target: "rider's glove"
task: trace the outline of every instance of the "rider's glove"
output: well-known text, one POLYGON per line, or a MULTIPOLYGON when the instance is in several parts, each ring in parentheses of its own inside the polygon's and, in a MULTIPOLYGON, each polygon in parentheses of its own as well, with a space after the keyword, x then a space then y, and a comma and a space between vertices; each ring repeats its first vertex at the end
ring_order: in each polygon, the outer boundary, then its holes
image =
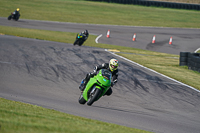
POLYGON ((92 72, 94 73, 90 73, 91 77, 93 77, 98 73, 92 72))
POLYGON ((94 70, 93 73, 95 75, 97 75, 97 71, 94 70))

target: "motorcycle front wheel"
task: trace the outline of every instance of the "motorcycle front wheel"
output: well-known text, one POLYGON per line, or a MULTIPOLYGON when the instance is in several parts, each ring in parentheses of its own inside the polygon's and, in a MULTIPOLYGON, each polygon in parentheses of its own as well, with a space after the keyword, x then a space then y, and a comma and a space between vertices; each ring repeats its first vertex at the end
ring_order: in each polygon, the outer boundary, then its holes
POLYGON ((79 45, 79 41, 80 40, 76 39, 73 45, 79 45))
POLYGON ((80 41, 78 45, 81 46, 82 46, 82 45, 84 42, 85 41, 80 41))
POLYGON ((17 21, 18 21, 19 17, 18 17, 14 20, 17 21))
POLYGON ((91 91, 90 94, 89 99, 88 97, 87 105, 91 106, 94 102, 98 99, 102 92, 100 89, 96 88, 93 88, 95 89, 91 91))

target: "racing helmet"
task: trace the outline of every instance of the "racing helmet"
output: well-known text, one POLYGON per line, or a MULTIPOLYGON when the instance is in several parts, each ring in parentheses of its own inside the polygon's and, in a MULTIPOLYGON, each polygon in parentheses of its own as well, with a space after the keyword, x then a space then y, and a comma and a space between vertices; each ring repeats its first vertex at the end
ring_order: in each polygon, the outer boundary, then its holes
POLYGON ((19 11, 21 9, 18 8, 15 10, 19 11))
POLYGON ((109 68, 111 71, 115 71, 118 67, 118 60, 114 59, 111 59, 109 62, 109 68))
POLYGON ((84 33, 86 35, 88 35, 88 30, 85 30, 84 33))

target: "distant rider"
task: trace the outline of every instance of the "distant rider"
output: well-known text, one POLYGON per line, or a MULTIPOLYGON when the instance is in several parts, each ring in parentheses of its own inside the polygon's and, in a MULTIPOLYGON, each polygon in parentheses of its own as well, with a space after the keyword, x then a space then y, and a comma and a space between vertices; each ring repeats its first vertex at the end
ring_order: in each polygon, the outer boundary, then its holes
POLYGON ((19 11, 21 10, 18 8, 13 12, 14 16, 15 19, 19 19, 20 15, 19 11))
POLYGON ((110 63, 104 63, 101 65, 96 66, 94 69, 93 73, 88 73, 85 78, 86 79, 83 79, 80 86, 79 87, 79 88, 82 92, 85 88, 85 87, 87 84, 90 78, 95 76, 100 69, 109 69, 107 70, 111 71, 112 75, 112 79, 111 86, 108 91, 107 91, 105 95, 109 95, 108 96, 112 94, 112 90, 111 87, 113 87, 116 82, 117 84, 118 78, 118 60, 114 59, 112 59, 108 62, 110 63))
MULTIPOLYGON (((79 35, 82 40, 81 44, 80 42, 81 46, 84 42, 85 41, 86 41, 89 35, 88 30, 85 30, 80 33, 79 34, 79 35)), ((74 44, 75 46, 78 40, 78 33, 75 41, 74 44)))
POLYGON ((82 31, 82 33, 84 41, 86 41, 89 35, 88 30, 84 30, 86 31, 82 31))

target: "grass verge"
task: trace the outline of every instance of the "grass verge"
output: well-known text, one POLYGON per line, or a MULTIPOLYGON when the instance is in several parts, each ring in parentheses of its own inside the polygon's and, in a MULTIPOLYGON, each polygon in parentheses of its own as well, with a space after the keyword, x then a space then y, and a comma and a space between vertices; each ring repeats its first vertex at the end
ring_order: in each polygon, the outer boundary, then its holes
MULTIPOLYGON (((127 47, 112 45, 98 43, 98 44, 94 41, 97 36, 91 35, 90 35, 88 39, 84 44, 86 46, 96 47, 108 49, 116 49, 120 51, 120 53, 116 53, 127 58, 142 65, 152 69, 158 72, 177 80, 194 87, 195 88, 199 90, 200 90, 200 83, 199 81, 200 77, 200 73, 190 70, 185 66, 179 66, 179 56, 170 54, 156 52, 145 50, 138 49, 127 47)), ((18 36, 23 37, 34 38, 44 40, 54 41, 58 42, 71 43, 71 45, 74 41, 77 33, 73 33, 54 31, 40 30, 30 29, 18 28, 14 27, 0 26, 1 30, 1 34, 4 34, 18 36)))
POLYGON ((151 132, 141 130, 113 124, 98 121, 71 115, 54 110, 50 109, 46 109, 35 105, 32 105, 14 101, 7 100, 2 98, 0 98, 0 132, 3 133, 51 133, 87 133, 109 133, 144 133, 149 133, 151 132))
POLYGON ((121 4, 110 3, 98 2, 93 2, 77 0, 33 0, 29 1, 25 0, 6 0, 1 1, 0 12, 0 16, 4 17, 8 17, 16 8, 20 8, 21 17, 20 18, 40 20, 44 20, 64 22, 88 23, 99 24, 121 25, 142 26, 170 27, 178 27, 183 28, 181 27, 192 28, 200 28, 200 11, 187 10, 173 9, 153 7, 148 7, 135 5, 121 4))

